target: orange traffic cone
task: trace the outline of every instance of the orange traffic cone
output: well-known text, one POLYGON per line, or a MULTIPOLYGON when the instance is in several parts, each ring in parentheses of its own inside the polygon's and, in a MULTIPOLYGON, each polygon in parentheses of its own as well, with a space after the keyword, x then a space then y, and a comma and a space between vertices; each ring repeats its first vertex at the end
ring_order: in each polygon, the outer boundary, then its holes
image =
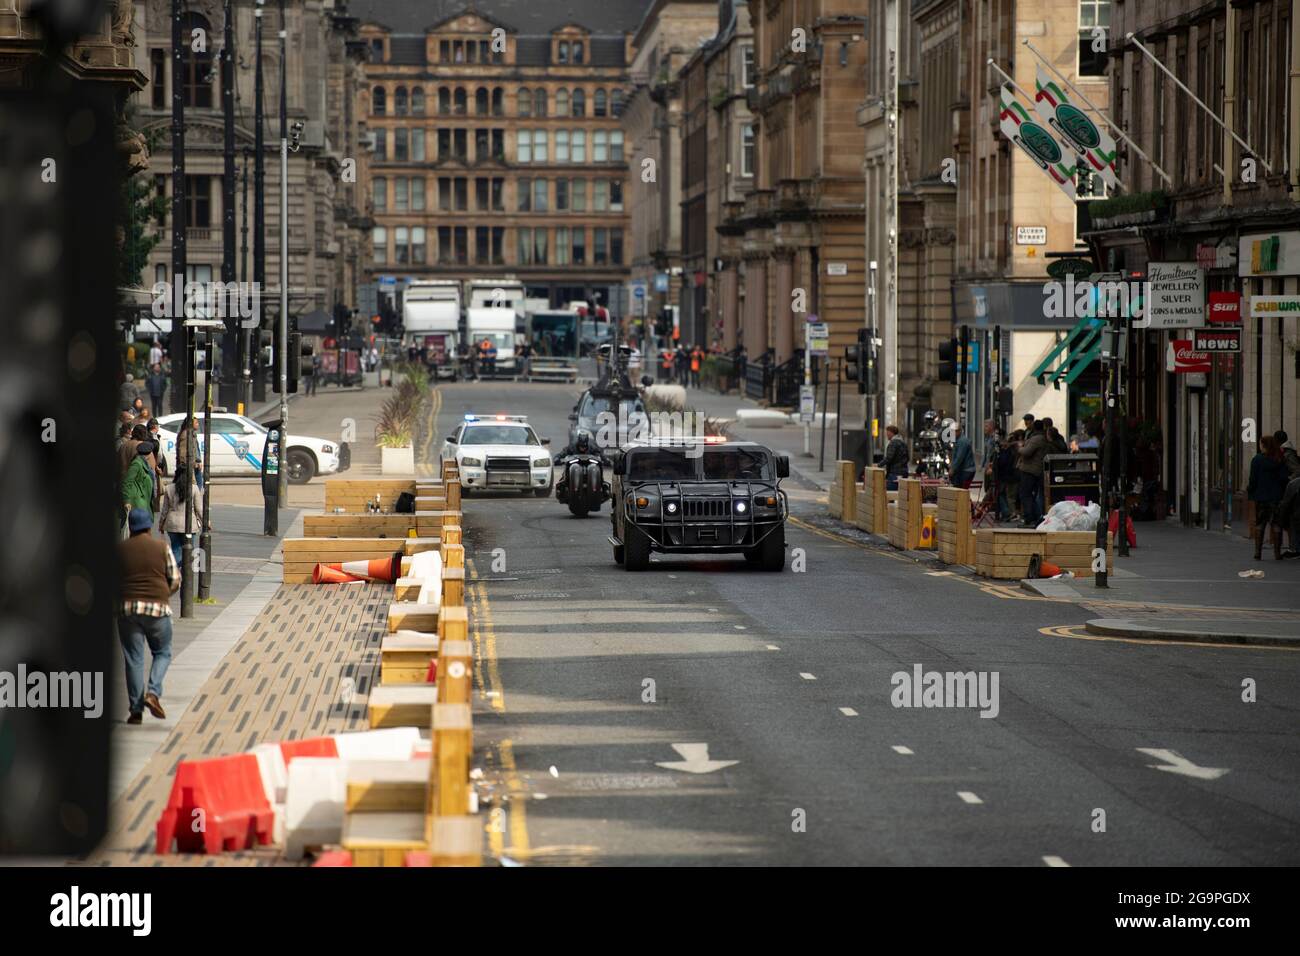
POLYGON ((329 565, 318 563, 313 570, 312 577, 313 584, 332 583, 349 583, 364 580, 364 578, 358 577, 343 571, 337 564, 329 565))
POLYGON ((402 553, 398 551, 389 557, 376 559, 343 562, 337 566, 342 571, 355 577, 373 581, 394 582, 401 576, 401 561, 402 553))
POLYGON ((1038 576, 1042 578, 1052 578, 1062 573, 1062 569, 1059 567, 1044 560, 1040 562, 1038 570, 1038 576))

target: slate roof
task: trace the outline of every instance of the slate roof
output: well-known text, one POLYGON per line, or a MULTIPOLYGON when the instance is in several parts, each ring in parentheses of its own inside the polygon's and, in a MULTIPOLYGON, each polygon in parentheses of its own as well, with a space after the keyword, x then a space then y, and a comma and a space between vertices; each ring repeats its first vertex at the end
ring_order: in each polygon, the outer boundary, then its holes
POLYGON ((379 23, 399 34, 423 34, 428 27, 466 10, 476 11, 525 35, 545 35, 566 24, 573 23, 583 26, 594 34, 619 34, 633 32, 654 0, 468 0, 347 0, 348 14, 365 22, 379 23))

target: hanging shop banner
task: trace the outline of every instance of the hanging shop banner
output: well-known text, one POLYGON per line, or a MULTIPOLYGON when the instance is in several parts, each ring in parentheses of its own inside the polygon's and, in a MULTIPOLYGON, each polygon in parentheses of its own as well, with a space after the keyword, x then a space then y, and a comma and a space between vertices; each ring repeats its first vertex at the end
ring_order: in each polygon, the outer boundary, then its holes
POLYGON ((1194 352, 1203 352, 1209 354, 1220 354, 1237 353, 1241 351, 1240 334, 1240 329, 1197 329, 1193 331, 1192 345, 1194 352))
POLYGON ((1148 265, 1147 284, 1149 294, 1143 327, 1157 329, 1200 327, 1204 325, 1206 311, 1205 272, 1194 262, 1161 263, 1153 262, 1148 265))
POLYGON ((1239 325, 1241 321, 1240 304, 1240 294, 1236 292, 1217 291, 1208 293, 1208 301, 1207 322, 1212 325, 1239 325))
POLYGON ((1071 147, 1084 159, 1086 168, 1091 172, 1100 176, 1111 190, 1119 189, 1120 185, 1114 169, 1117 152, 1116 144, 1112 137, 1096 124, 1080 109, 1070 102, 1065 92, 1038 65, 1036 69, 1036 87, 1035 108, 1038 115, 1061 139, 1066 145, 1071 147))
POLYGON ((1250 297, 1250 317, 1255 318, 1265 318, 1283 316, 1292 316, 1300 314, 1300 296, 1294 295, 1262 295, 1250 297))
POLYGON ((1075 172, 1072 156, 1068 164, 1065 153, 1047 128, 1034 122, 1009 85, 1004 83, 1001 89, 1001 99, 1000 128, 1003 135, 1018 146, 1041 169, 1048 174, 1063 192, 1074 202, 1077 197, 1074 178, 1075 172))
POLYGON ((1171 339, 1168 345, 1166 355, 1166 370, 1177 374, 1200 373, 1210 372, 1211 367, 1211 357, 1209 353, 1195 350, 1191 339, 1171 339))
POLYGON ((1284 231, 1286 232, 1250 234, 1239 237, 1237 273, 1241 276, 1275 276, 1300 274, 1300 231, 1284 231))

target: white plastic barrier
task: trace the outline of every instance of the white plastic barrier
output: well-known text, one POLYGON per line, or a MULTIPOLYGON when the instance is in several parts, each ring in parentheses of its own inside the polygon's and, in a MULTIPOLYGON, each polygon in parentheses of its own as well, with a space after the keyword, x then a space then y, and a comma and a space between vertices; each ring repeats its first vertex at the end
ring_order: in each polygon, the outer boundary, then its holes
POLYGON ((298 757, 289 764, 284 819, 284 857, 291 860, 301 860, 307 847, 338 843, 341 839, 346 793, 347 761, 339 758, 317 757, 298 757))
POLYGON ((421 739, 419 727, 398 727, 334 735, 339 758, 346 760, 401 760, 410 759, 421 739))
POLYGON ((790 423, 789 416, 785 413, 773 410, 763 409, 737 409, 735 416, 738 424, 743 427, 764 427, 777 428, 782 427, 790 423))
POLYGON ((268 743, 256 746, 250 751, 257 761, 264 791, 274 813, 272 841, 277 844, 283 842, 284 805, 286 797, 287 783, 287 770, 279 743, 268 743))

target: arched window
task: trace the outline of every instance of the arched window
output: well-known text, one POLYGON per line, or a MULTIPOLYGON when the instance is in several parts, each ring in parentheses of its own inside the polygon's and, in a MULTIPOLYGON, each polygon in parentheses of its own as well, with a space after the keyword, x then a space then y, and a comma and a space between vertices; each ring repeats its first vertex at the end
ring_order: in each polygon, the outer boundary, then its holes
POLYGON ((408 104, 407 88, 403 86, 397 86, 394 91, 394 116, 407 116, 408 104))
POLYGON ((458 87, 454 89, 453 98, 453 111, 455 115, 466 115, 467 111, 467 95, 464 87, 458 87))
POLYGON ((424 89, 418 86, 412 89, 411 94, 411 114, 415 116, 424 116, 426 107, 424 89))
POLYGON ((583 90, 575 88, 573 92, 572 107, 572 116, 577 117, 581 117, 585 116, 585 94, 583 90))
MULTIPOLYGON (((184 99, 186 107, 209 108, 213 106, 214 59, 211 51, 195 52, 192 44, 186 42, 182 49, 182 78, 184 99)), ((203 30, 205 36, 211 36, 209 22, 201 15, 193 12, 184 14, 182 30, 185 38, 192 37, 195 30, 203 30)))
POLYGON ((563 116, 567 115, 569 107, 569 95, 567 89, 561 88, 555 92, 555 105, 557 116, 563 116))
POLYGON ((518 89, 517 100, 517 115, 523 117, 531 116, 532 96, 530 90, 524 86, 518 89))
POLYGON ((438 90, 438 111, 439 115, 449 115, 451 111, 451 97, 450 90, 446 87, 440 87, 438 90))
POLYGON ((483 116, 489 114, 489 94, 487 88, 483 87, 479 87, 476 91, 475 98, 475 109, 476 115, 483 116))
POLYGON ((533 114, 538 117, 545 117, 547 114, 547 95, 544 88, 539 88, 534 90, 533 99, 533 114))
POLYGON ((386 91, 384 87, 380 86, 374 86, 372 93, 372 114, 375 116, 384 116, 386 113, 386 91))
POLYGON ((593 100, 593 108, 594 116, 599 117, 603 117, 607 115, 607 94, 604 88, 599 88, 595 90, 593 100))
POLYGON ((497 116, 504 116, 503 88, 497 87, 492 90, 492 115, 497 116))

